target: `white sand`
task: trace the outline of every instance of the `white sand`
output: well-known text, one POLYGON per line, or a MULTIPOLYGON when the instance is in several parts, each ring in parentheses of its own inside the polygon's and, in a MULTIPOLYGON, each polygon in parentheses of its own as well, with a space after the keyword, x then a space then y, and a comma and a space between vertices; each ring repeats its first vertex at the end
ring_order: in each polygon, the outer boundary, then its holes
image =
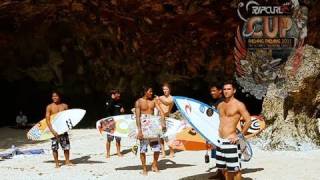
MULTIPOLYGON (((134 142, 126 139, 122 139, 123 149, 126 154, 121 158, 115 155, 108 159, 105 158, 105 138, 99 135, 97 131, 93 129, 89 129, 73 130, 69 133, 71 142, 71 159, 77 165, 73 167, 63 166, 58 169, 54 168, 53 158, 50 151, 50 141, 33 144, 23 138, 25 133, 16 133, 16 141, 14 135, 11 139, 7 138, 13 135, 7 131, 20 131, 7 128, 2 128, 0 137, 6 141, 0 144, 0 151, 17 142, 19 148, 43 148, 47 150, 47 154, 32 156, 17 156, 12 159, 8 159, 0 162, 0 175, 1 179, 95 179, 158 179, 165 180, 186 178, 187 179, 207 179, 208 175, 208 171, 215 172, 215 163, 212 159, 209 164, 204 163, 204 159, 205 151, 191 152, 184 151, 178 152, 173 159, 159 159, 161 173, 149 172, 147 177, 140 175, 140 158, 129 151, 130 147, 134 142)), ((263 151, 254 147, 254 157, 249 163, 243 163, 243 175, 246 180, 254 179, 263 180, 275 179, 302 180, 313 180, 320 179, 319 173, 320 167, 320 150, 309 151, 305 152, 273 151, 263 151)), ((149 165, 152 159, 151 152, 146 158, 149 165)), ((62 151, 59 150, 60 160, 64 159, 62 151)), ((112 144, 112 153, 115 153, 115 144, 112 144)))

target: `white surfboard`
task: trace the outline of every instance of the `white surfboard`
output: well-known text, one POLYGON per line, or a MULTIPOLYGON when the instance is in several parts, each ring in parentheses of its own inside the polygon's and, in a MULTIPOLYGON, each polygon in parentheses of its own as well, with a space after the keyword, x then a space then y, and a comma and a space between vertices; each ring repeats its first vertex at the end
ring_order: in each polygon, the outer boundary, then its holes
POLYGON ((219 133, 218 132, 220 122, 219 117, 219 115, 217 111, 208 105, 196 100, 190 98, 179 96, 174 96, 174 101, 178 109, 182 114, 188 121, 193 128, 203 137, 210 142, 216 145, 218 144, 219 133))
MULTIPOLYGON (((51 121, 52 127, 59 135, 64 133, 68 131, 78 124, 82 119, 84 116, 86 112, 86 110, 80 109, 67 109, 69 110, 62 111, 58 113, 51 116, 51 121)), ((30 129, 27 134, 28 139, 35 140, 45 140, 54 137, 50 130, 49 129, 46 122, 46 119, 43 119, 30 129)))
MULTIPOLYGON (((136 138, 137 133, 136 118, 134 114, 127 114, 123 115, 113 116, 101 119, 96 122, 96 128, 101 134, 106 133, 114 136, 126 138, 136 138)), ((141 115, 141 124, 144 138, 148 139, 162 137, 163 135, 162 129, 160 123, 160 116, 148 115, 141 115)), ((176 133, 180 126, 180 121, 173 118, 166 118, 167 130, 166 135, 170 135, 176 133)))

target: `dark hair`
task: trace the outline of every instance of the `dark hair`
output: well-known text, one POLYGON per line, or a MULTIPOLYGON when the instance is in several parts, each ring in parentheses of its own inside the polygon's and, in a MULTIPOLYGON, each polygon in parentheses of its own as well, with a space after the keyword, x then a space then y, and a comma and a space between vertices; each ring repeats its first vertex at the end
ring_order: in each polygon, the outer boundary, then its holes
POLYGON ((120 90, 118 89, 113 89, 110 91, 110 95, 115 94, 120 94, 120 90))
POLYGON ((53 95, 54 93, 58 95, 61 100, 62 98, 62 93, 61 92, 57 90, 53 90, 52 93, 53 95))
POLYGON ((224 82, 223 85, 223 86, 228 85, 232 85, 233 89, 236 89, 237 87, 234 81, 232 80, 228 80, 224 82))
POLYGON ((148 86, 144 86, 142 87, 143 93, 146 93, 149 89, 153 89, 151 86, 147 85, 148 86))
POLYGON ((214 83, 216 84, 212 84, 210 87, 210 89, 215 87, 219 90, 221 90, 223 88, 221 84, 222 83, 214 83))

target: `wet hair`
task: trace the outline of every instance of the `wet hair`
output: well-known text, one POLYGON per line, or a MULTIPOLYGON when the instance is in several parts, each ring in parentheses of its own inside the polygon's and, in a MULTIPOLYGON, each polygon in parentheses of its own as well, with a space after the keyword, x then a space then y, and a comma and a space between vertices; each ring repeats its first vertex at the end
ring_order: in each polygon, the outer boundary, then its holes
POLYGON ((120 90, 118 89, 113 89, 110 91, 110 95, 115 94, 120 94, 120 90))
POLYGON ((228 80, 223 83, 223 87, 226 85, 230 85, 234 88, 232 89, 236 89, 237 88, 235 82, 232 80, 228 80))

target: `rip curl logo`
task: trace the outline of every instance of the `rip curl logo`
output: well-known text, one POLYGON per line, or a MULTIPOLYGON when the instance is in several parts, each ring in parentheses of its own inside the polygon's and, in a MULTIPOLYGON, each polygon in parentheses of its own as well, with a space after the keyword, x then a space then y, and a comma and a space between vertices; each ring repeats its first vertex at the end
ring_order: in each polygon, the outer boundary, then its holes
POLYGON ((259 15, 263 14, 272 15, 276 14, 280 15, 285 14, 281 11, 281 7, 277 6, 279 7, 269 6, 253 6, 252 9, 252 14, 255 15, 259 15))

